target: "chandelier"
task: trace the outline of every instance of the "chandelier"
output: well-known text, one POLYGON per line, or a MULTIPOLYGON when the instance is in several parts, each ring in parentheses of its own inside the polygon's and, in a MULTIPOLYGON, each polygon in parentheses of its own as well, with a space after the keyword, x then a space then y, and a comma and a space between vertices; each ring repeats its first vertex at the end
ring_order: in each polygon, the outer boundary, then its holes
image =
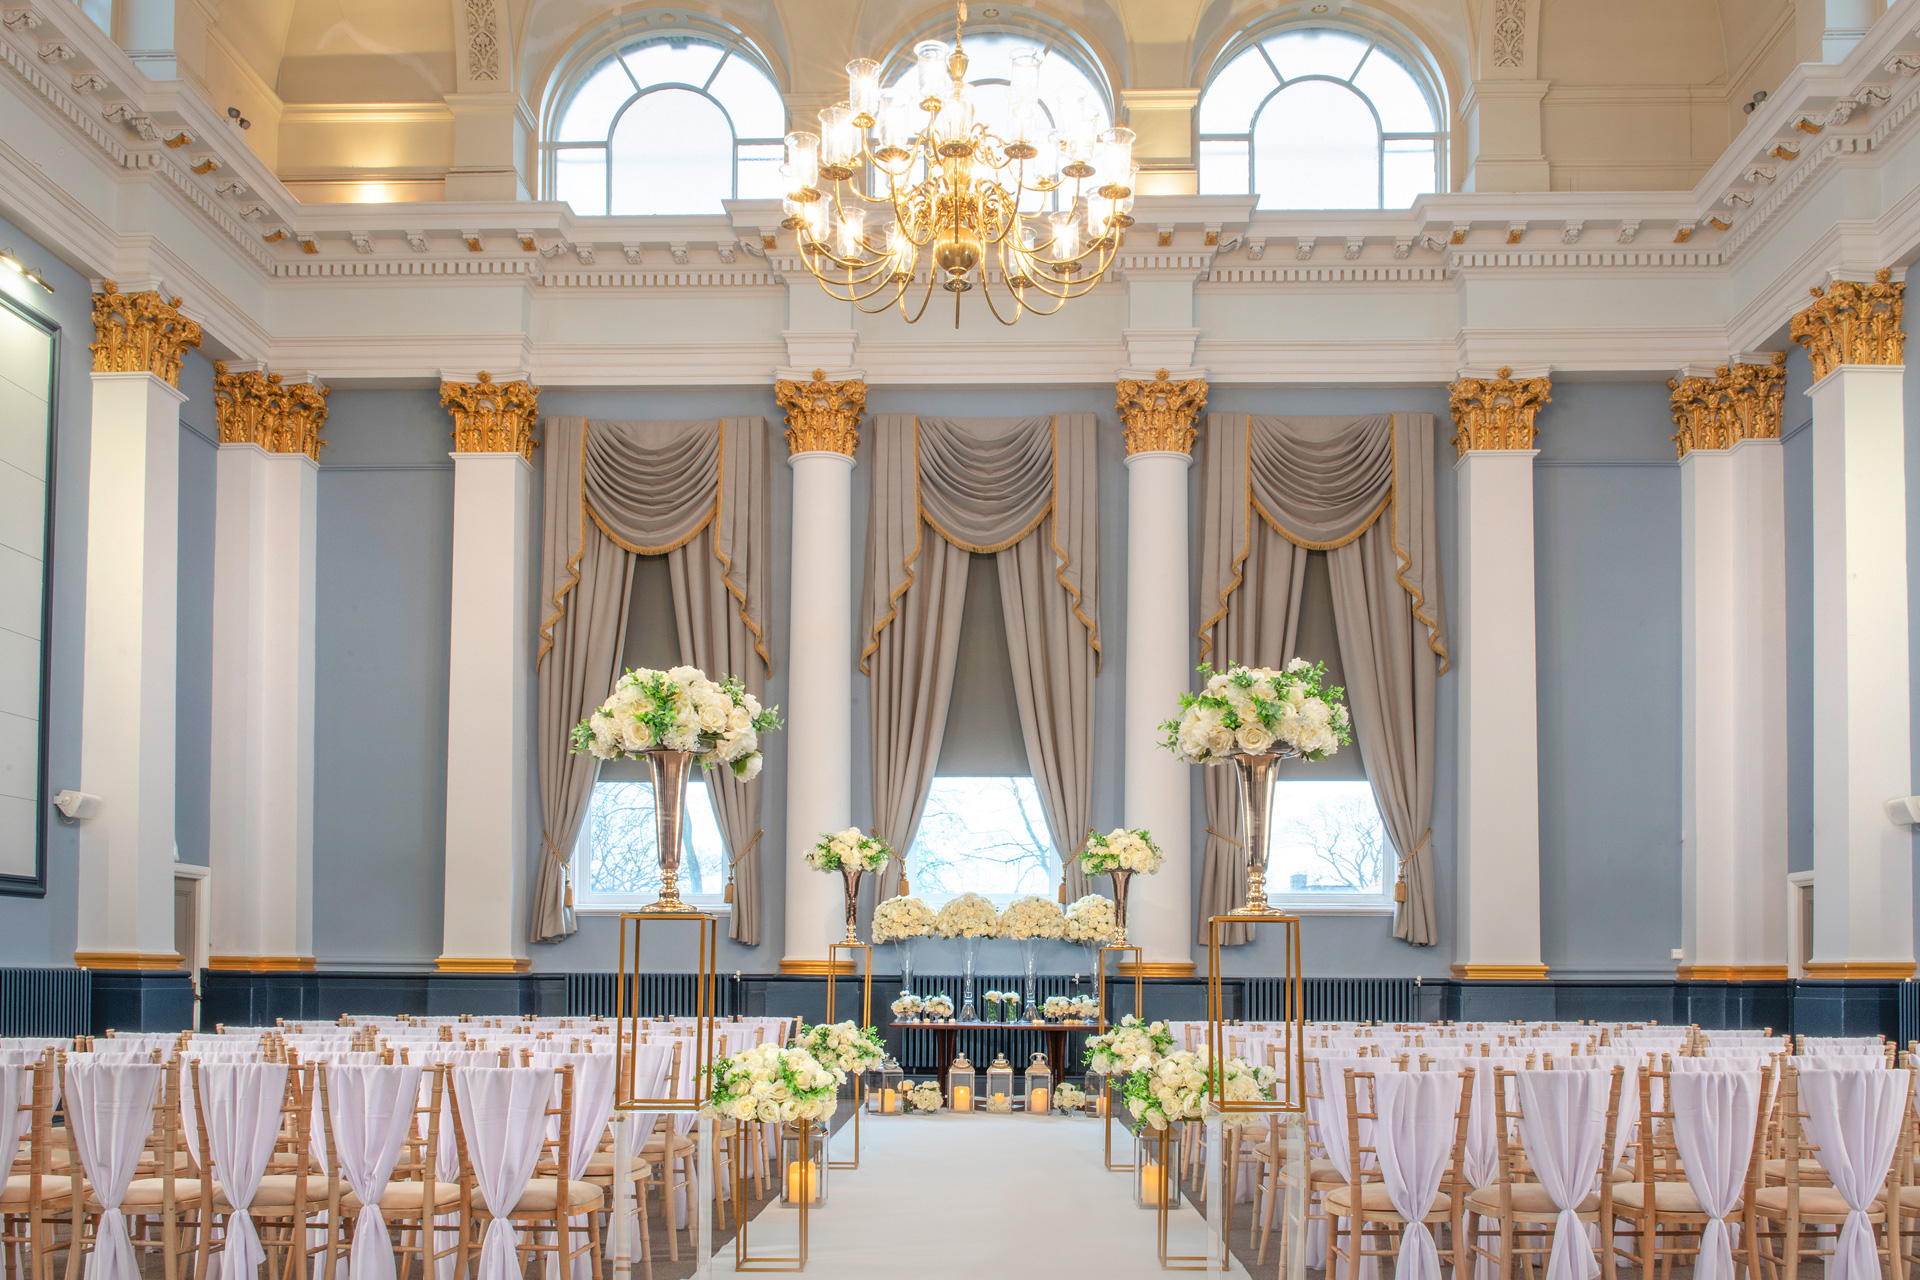
POLYGON ((953 295, 958 328, 961 296, 978 286, 996 320, 1011 326, 1025 310, 1048 315, 1094 287, 1108 268, 1131 216, 1134 195, 1133 130, 1101 127, 1101 118, 1085 104, 1051 128, 1040 94, 1041 53, 1015 55, 1008 90, 1013 112, 1004 138, 976 118, 960 34, 968 15, 960 3, 953 47, 932 39, 915 46, 915 65, 889 95, 881 92, 878 62, 864 58, 848 63, 849 100, 819 111, 820 130, 787 134, 785 227, 796 232, 802 261, 830 295, 872 314, 896 306, 909 324, 924 316, 936 284, 953 295))

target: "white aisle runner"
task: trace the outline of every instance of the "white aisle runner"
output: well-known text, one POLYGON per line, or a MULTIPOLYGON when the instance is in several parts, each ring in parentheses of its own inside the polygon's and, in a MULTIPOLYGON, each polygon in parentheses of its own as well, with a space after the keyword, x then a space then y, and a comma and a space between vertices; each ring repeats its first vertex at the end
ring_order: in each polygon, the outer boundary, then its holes
MULTIPOLYGON (((864 1119, 861 1168, 831 1172, 828 1202, 811 1215, 809 1273, 844 1280, 977 1280, 982 1277, 1099 1276, 1104 1280, 1164 1278, 1156 1256, 1156 1214, 1133 1205, 1131 1175, 1104 1171, 1101 1125, 1093 1120, 978 1114, 964 1117, 942 1114, 864 1119)), ((771 1205, 749 1228, 756 1250, 792 1249, 794 1211, 771 1205)), ((1205 1254, 1205 1231, 1199 1212, 1182 1205, 1170 1221, 1170 1248, 1174 1253, 1205 1254)), ((731 1243, 715 1259, 715 1274, 735 1274, 731 1243)), ((848 1128, 833 1143, 836 1158, 850 1157, 852 1133, 848 1128)), ((1226 1275, 1247 1276, 1237 1261, 1226 1275)), ((1116 1123, 1116 1149, 1125 1134, 1116 1123)))

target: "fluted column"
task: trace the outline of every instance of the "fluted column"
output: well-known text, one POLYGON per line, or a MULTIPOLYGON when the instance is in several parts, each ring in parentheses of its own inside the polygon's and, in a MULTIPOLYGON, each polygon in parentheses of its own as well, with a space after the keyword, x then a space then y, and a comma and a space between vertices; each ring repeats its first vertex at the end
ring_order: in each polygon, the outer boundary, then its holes
POLYGON ((178 529, 179 371, 185 348, 200 345, 200 326, 179 315, 180 300, 149 291, 124 294, 109 280, 92 301, 95 330, 88 504, 80 789, 101 796, 100 812, 79 826, 76 965, 105 970, 171 970, 183 960, 174 947, 175 725, 178 529))
POLYGON ((1834 280, 1792 321, 1792 338, 1807 349, 1813 367, 1812 408, 1814 939, 1808 977, 1889 979, 1913 976, 1912 830, 1889 822, 1884 802, 1912 792, 1902 311, 1904 286, 1881 269, 1872 281, 1834 280))
POLYGON ((1158 725, 1177 712, 1179 695, 1192 687, 1188 476, 1198 417, 1208 391, 1204 378, 1171 380, 1163 367, 1153 379, 1119 379, 1116 403, 1124 425, 1128 487, 1127 634, 1124 734, 1124 823, 1128 828, 1149 830, 1166 855, 1159 873, 1135 879, 1129 907, 1128 935, 1143 951, 1147 976, 1183 976, 1193 972, 1192 769, 1161 748, 1158 725))
POLYGON ((288 382, 263 370, 231 368, 216 364, 215 403, 219 434, 215 523, 209 864, 211 873, 211 969, 298 970, 314 967, 312 936, 316 533, 319 432, 327 413, 326 389, 309 381, 288 382))
POLYGON ((830 929, 841 917, 839 880, 816 873, 805 863, 805 850, 819 834, 851 826, 853 624, 851 490, 859 421, 865 407, 866 384, 858 378, 831 380, 818 368, 810 380, 777 380, 776 397, 786 413, 792 474, 791 615, 787 704, 789 749, 786 797, 784 973, 825 973, 830 929))
POLYGON ((1784 498, 1780 434, 1785 353, 1768 364, 1735 364, 1670 380, 1681 476, 1682 729, 1682 980, 1740 981, 1787 978, 1784 880, 1787 873, 1784 498))
POLYGON ((1495 378, 1463 377, 1451 385, 1458 480, 1460 603, 1457 607, 1455 669, 1459 683, 1458 944, 1453 974, 1468 979, 1533 980, 1547 976, 1541 959, 1533 468, 1536 412, 1551 399, 1547 377, 1514 379, 1504 366, 1495 378))
POLYGON ((499 973, 527 970, 527 815, 530 756, 530 680, 531 455, 538 388, 524 380, 497 382, 483 371, 476 383, 442 382, 441 401, 452 412, 455 473, 443 941, 437 967, 444 972, 499 973))

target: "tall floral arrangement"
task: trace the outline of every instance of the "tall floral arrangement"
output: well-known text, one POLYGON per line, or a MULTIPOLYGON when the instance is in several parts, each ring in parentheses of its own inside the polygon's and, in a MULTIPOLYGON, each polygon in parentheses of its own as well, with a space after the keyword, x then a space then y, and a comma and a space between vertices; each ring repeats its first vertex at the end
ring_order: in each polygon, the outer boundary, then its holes
POLYGON ((1085 1042, 1084 1061, 1090 1070, 1103 1076, 1123 1075, 1148 1069, 1172 1048, 1173 1034, 1165 1021, 1147 1022, 1134 1015, 1127 1015, 1107 1033, 1088 1037, 1085 1042))
POLYGON ((872 937, 875 944, 930 936, 935 931, 936 917, 931 908, 918 897, 894 897, 880 903, 875 909, 872 922, 872 937))
POLYGON ((712 1087, 708 1101, 701 1108, 702 1115, 720 1119, 780 1123, 820 1119, 830 1115, 836 1103, 840 1077, 802 1048, 761 1045, 721 1058, 709 1068, 712 1087))
POLYGON ((1162 725, 1164 747, 1185 763, 1216 764, 1236 751, 1251 754, 1283 750, 1318 762, 1351 741, 1351 726, 1342 688, 1324 688, 1325 666, 1294 657, 1283 670, 1234 666, 1218 674, 1204 663, 1199 669, 1206 681, 1201 692, 1180 695, 1181 716, 1162 725))
POLYGON ((845 831, 823 834, 805 851, 806 862, 816 871, 829 872, 856 868, 864 872, 877 872, 884 867, 891 852, 888 846, 877 838, 863 833, 857 828, 850 828, 845 831))
POLYGON ((1113 936, 1116 924, 1116 915, 1113 901, 1103 896, 1092 893, 1077 900, 1066 909, 1064 938, 1075 943, 1104 942, 1113 936))
POLYGON ((863 1072, 879 1065, 885 1059, 885 1047, 874 1027, 860 1027, 856 1022, 849 1020, 834 1024, 802 1025, 796 1037, 796 1044, 807 1052, 822 1066, 841 1075, 863 1072))
POLYGON ((1059 939, 1065 935, 1065 916, 1054 898, 1037 895, 1027 895, 1014 900, 1000 913, 998 922, 999 936, 1016 941, 1035 939, 1059 939))
MULTIPOLYGON (((1272 1068, 1251 1065, 1241 1057, 1231 1057, 1217 1065, 1211 1058, 1208 1048, 1165 1055, 1149 1068, 1128 1075, 1122 1096, 1135 1121, 1135 1132, 1143 1128, 1164 1129, 1176 1122, 1205 1119, 1208 1097, 1216 1084, 1221 1085, 1226 1101, 1251 1102, 1265 1095, 1277 1078, 1272 1068)), ((1235 1127, 1261 1117, 1246 1113, 1226 1112, 1220 1117, 1223 1127, 1235 1127)))
POLYGON ((762 706, 737 677, 728 676, 717 682, 692 666, 678 666, 665 671, 641 668, 624 673, 611 696, 572 731, 573 749, 603 760, 635 756, 655 748, 693 752, 704 769, 726 764, 742 781, 756 778, 763 764, 758 735, 781 727, 776 708, 762 706))
POLYGON ((969 892, 955 897, 942 907, 936 916, 935 933, 944 938, 993 938, 999 936, 1000 920, 999 914, 990 901, 980 894, 969 892))
POLYGON ((1080 856, 1082 867, 1088 875, 1108 874, 1116 870, 1149 874, 1157 872, 1164 863, 1164 855, 1147 831, 1119 828, 1105 834, 1090 831, 1080 856))

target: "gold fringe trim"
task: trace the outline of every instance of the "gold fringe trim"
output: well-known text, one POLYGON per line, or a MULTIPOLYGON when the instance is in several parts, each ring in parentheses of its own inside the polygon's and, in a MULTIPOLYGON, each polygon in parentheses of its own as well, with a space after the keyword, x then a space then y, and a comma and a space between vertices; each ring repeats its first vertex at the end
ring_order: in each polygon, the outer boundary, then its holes
MULTIPOLYGON (((556 612, 542 622, 539 633, 541 642, 536 659, 536 672, 554 645, 553 629, 565 614, 565 599, 580 583, 579 565, 584 555, 586 512, 584 497, 584 476, 586 449, 587 420, 582 418, 579 479, 581 491, 581 507, 579 527, 579 540, 576 551, 569 560, 567 566, 569 578, 553 595, 552 600, 556 612)), ((553 430, 549 424, 548 435, 553 430)))
POLYGON ((659 556, 684 547, 713 523, 719 512, 720 498, 717 488, 713 504, 709 509, 705 518, 683 537, 674 542, 657 547, 646 547, 628 542, 617 535, 607 526, 585 497, 583 485, 582 502, 583 508, 604 536, 621 548, 633 554, 653 556, 659 556))
MULTIPOLYGON (((748 614, 746 594, 731 579, 732 561, 719 547, 717 537, 714 542, 714 553, 722 568, 722 582, 729 593, 736 599, 739 618, 753 635, 755 652, 761 656, 768 675, 771 676, 771 661, 761 629, 748 614)), ((716 529, 724 492, 724 478, 726 454, 726 418, 720 418, 720 453, 718 491, 716 496, 715 523, 716 529)))
POLYGON ((1055 575, 1057 583, 1070 594, 1072 614, 1089 630, 1089 643, 1096 656, 1096 677, 1100 672, 1103 660, 1103 652, 1096 621, 1090 618, 1082 611, 1082 594, 1068 584, 1064 576, 1065 570, 1073 563, 1058 541, 1058 525, 1057 504, 1059 481, 1057 414, 1054 414, 1051 427, 1053 456, 1055 501, 1050 538, 1052 547, 1060 562, 1055 575))
POLYGON ((1251 482, 1251 415, 1247 414, 1246 451, 1244 472, 1245 486, 1246 542, 1231 561, 1233 578, 1219 595, 1219 609, 1202 623, 1198 633, 1201 643, 1199 658, 1205 663, 1212 647, 1212 637, 1210 633, 1215 625, 1228 615, 1230 596, 1243 586, 1243 566, 1250 553, 1252 537, 1252 508, 1254 504, 1251 482))
POLYGON ((1283 527, 1257 499, 1250 499, 1252 507, 1266 524, 1287 541, 1294 545, 1310 551, 1328 551, 1349 545, 1367 532, 1393 502, 1394 490, 1391 482, 1388 492, 1358 528, 1346 537, 1335 541, 1321 542, 1310 540, 1297 535, 1283 527))
MULTIPOLYGON (((874 625, 869 641, 861 652, 859 667, 863 674, 870 674, 869 658, 879 648, 879 637, 886 628, 898 619, 898 601, 914 584, 916 577, 913 568, 921 553, 923 542, 921 520, 916 518, 915 524, 914 545, 903 565, 906 581, 890 593, 888 601, 889 610, 886 616, 874 625)), ((918 464, 919 420, 915 414, 914 431, 913 480, 916 511, 920 511, 920 481, 918 464)))
MULTIPOLYGON (((1410 608, 1415 618, 1429 629, 1429 649, 1440 657, 1441 663, 1437 675, 1444 675, 1450 668, 1450 656, 1445 645, 1439 638, 1439 625, 1431 613, 1423 609, 1424 595, 1413 587, 1405 573, 1411 566, 1411 555, 1399 545, 1397 534, 1397 520, 1389 520, 1390 542, 1398 563, 1395 576, 1398 583, 1408 593, 1411 602, 1410 608)), ((1391 438, 1393 453, 1393 493, 1397 496, 1399 489, 1399 461, 1397 443, 1397 426, 1398 414, 1394 414, 1391 438)))

